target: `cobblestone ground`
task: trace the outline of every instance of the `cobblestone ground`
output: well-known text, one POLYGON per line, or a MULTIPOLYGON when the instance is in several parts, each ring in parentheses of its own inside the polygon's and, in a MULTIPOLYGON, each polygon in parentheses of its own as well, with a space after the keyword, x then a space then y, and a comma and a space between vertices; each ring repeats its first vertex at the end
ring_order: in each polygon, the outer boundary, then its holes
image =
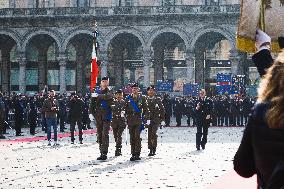
MULTIPOLYGON (((147 135, 146 131, 142 131, 142 160, 137 162, 130 162, 130 144, 126 145, 125 134, 123 136, 124 143, 122 151, 123 155, 118 157, 114 157, 115 145, 111 131, 110 133, 110 144, 108 158, 105 162, 96 160, 99 154, 98 146, 95 134, 88 134, 84 135, 84 144, 76 143, 72 145, 69 138, 63 138, 59 140, 60 146, 47 146, 47 141, 25 142, 0 142, 0 169, 1 173, 0 182, 0 188, 10 189, 15 188, 102 188, 110 189, 115 188, 179 188, 202 189, 208 187, 221 176, 233 169, 232 160, 241 139, 243 128, 239 127, 228 128, 224 127, 220 128, 215 127, 209 128, 208 143, 205 150, 196 151, 195 146, 195 134, 196 128, 190 127, 184 127, 176 128, 172 127, 162 129, 163 133, 159 130, 159 142, 157 150, 157 155, 154 157, 148 157, 147 140, 147 135)), ((8 139, 15 139, 11 130, 8 139)), ((27 133, 29 130, 24 130, 24 137, 30 137, 27 133)), ((44 132, 39 132, 36 136, 45 136, 44 132)))

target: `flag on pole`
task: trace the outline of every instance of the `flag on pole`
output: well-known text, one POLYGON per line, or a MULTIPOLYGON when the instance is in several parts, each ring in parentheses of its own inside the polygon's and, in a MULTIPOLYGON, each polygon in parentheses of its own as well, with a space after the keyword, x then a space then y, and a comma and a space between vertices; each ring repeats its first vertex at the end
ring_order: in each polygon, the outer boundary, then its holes
POLYGON ((241 13, 238 27, 236 44, 238 49, 242 51, 253 53, 255 52, 255 39, 256 29, 258 28, 264 31, 271 37, 272 41, 272 45, 271 47, 272 51, 277 52, 279 51, 279 47, 277 41, 278 37, 284 35, 283 19, 284 17, 284 0, 241 0, 241 13))
POLYGON ((97 31, 94 32, 93 43, 92 55, 91 70, 91 76, 90 87, 90 91, 93 92, 95 86, 96 86, 98 74, 99 72, 99 68, 97 62, 97 43, 96 38, 97 40, 97 33, 98 35, 97 31))

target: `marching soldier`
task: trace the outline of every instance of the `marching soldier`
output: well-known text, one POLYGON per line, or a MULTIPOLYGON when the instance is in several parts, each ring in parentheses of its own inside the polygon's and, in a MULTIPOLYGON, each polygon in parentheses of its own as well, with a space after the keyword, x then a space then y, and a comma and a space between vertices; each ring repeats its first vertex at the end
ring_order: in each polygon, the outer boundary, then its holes
POLYGON ((148 99, 147 97, 149 111, 150 113, 150 124, 148 127, 148 149, 150 150, 150 154, 149 152, 148 156, 152 156, 156 155, 157 141, 157 131, 161 124, 163 127, 165 124, 165 110, 160 97, 155 96, 155 87, 153 86, 151 86, 147 88, 148 99))
POLYGON ((141 129, 143 129, 143 123, 147 119, 146 124, 148 125, 150 124, 149 115, 149 111, 146 97, 140 94, 139 93, 139 89, 138 84, 133 84, 132 87, 132 93, 126 97, 126 115, 130 136, 131 152, 132 156, 129 161, 141 160, 140 156, 141 150, 141 141, 142 139, 140 137, 141 129))
POLYGON ((121 154, 122 142, 122 136, 123 132, 126 127, 125 120, 124 115, 125 117, 125 102, 123 98, 123 94, 122 90, 117 90, 115 93, 115 99, 112 106, 111 105, 112 110, 113 118, 111 122, 111 126, 113 130, 113 133, 116 144, 115 156, 119 156, 123 154, 121 154))
POLYGON ((95 91, 92 95, 90 106, 90 113, 95 117, 97 130, 97 142, 99 143, 99 147, 101 155, 96 159, 98 160, 106 160, 107 158, 108 149, 109 145, 109 135, 110 123, 112 118, 111 105, 113 100, 113 96, 110 91, 108 87, 109 83, 109 81, 108 77, 103 77, 101 81, 100 88, 96 90, 95 91))
POLYGON ((209 128, 211 115, 212 103, 210 99, 206 97, 206 93, 205 89, 201 89, 199 93, 199 98, 197 102, 196 111, 197 130, 196 137, 196 146, 197 150, 200 150, 200 144, 203 150, 204 149, 207 142, 208 128, 209 128))

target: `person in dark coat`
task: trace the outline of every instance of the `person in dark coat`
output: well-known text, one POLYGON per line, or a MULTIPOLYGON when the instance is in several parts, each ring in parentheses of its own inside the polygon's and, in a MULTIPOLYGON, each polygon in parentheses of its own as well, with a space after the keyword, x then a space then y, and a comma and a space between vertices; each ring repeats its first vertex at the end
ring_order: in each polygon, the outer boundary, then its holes
POLYGON ((182 116, 184 112, 184 103, 182 98, 180 97, 176 97, 175 99, 174 108, 173 106, 174 114, 175 118, 176 116, 176 121, 177 125, 175 126, 181 126, 181 122, 182 116))
POLYGON ((76 123, 78 126, 79 134, 79 138, 80 144, 83 144, 82 129, 82 121, 84 104, 83 100, 80 98, 74 93, 73 93, 69 102, 69 106, 70 126, 71 138, 71 142, 73 145, 75 140, 74 135, 74 134, 76 123))
POLYGON ((206 93, 205 89, 201 89, 199 92, 199 98, 197 102, 196 111, 197 132, 196 135, 196 149, 199 150, 200 150, 200 146, 204 149, 207 142, 208 129, 210 124, 210 122, 212 115, 212 102, 207 96, 206 98, 206 93))
POLYGON ((172 105, 172 101, 169 95, 169 94, 166 93, 163 97, 162 102, 165 109, 165 126, 170 126, 171 118, 173 110, 171 109, 173 109, 172 105))
POLYGON ((37 123, 37 112, 36 99, 35 97, 31 97, 29 103, 29 112, 28 117, 30 128, 30 133, 31 135, 35 135, 35 130, 37 123))
POLYGON ((17 98, 16 96, 14 100, 15 116, 15 124, 16 136, 21 136, 21 129, 23 125, 24 108, 24 104, 23 99, 21 99, 18 95, 17 98))
POLYGON ((3 96, 1 92, 0 93, 0 139, 5 139, 5 136, 3 135, 5 120, 5 104, 2 98, 3 98, 3 96))
POLYGON ((60 132, 64 132, 64 129, 67 129, 65 128, 66 114, 67 114, 66 109, 67 108, 66 104, 66 100, 64 96, 62 95, 60 95, 59 98, 58 102, 59 106, 59 117, 58 115, 59 119, 60 127, 60 132))
MULTIPOLYGON (((276 184, 274 183, 275 178, 271 177, 272 173, 276 176, 275 170, 278 170, 279 166, 284 159, 284 150, 280 150, 284 148, 284 113, 283 109, 284 99, 284 51, 282 51, 274 63, 268 70, 261 82, 260 85, 258 97, 258 102, 254 107, 244 132, 242 140, 234 158, 234 170, 240 175, 247 178, 257 174, 257 183, 259 189, 276 184)), ((284 176, 282 173, 282 179, 277 180, 282 182, 282 186, 284 186, 284 176)))

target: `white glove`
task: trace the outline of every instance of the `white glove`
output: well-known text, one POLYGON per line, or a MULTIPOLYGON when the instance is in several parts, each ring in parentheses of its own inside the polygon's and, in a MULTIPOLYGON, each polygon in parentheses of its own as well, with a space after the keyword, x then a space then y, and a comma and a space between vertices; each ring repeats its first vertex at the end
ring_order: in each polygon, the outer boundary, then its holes
POLYGON ((121 111, 121 117, 125 117, 125 111, 121 111))
POLYGON ((271 45, 271 37, 266 34, 266 33, 259 29, 257 29, 256 32, 255 41, 256 39, 255 45, 257 49, 257 51, 263 50, 261 49, 260 49, 262 44, 265 43, 270 43, 271 45))
POLYGON ((146 125, 150 125, 150 120, 147 120, 146 123, 146 125))
POLYGON ((162 121, 161 124, 161 126, 164 126, 165 125, 165 121, 162 121))
POLYGON ((92 93, 92 97, 98 97, 98 93, 92 93))
POLYGON ((89 114, 89 118, 92 122, 94 120, 94 116, 91 114, 89 114))

